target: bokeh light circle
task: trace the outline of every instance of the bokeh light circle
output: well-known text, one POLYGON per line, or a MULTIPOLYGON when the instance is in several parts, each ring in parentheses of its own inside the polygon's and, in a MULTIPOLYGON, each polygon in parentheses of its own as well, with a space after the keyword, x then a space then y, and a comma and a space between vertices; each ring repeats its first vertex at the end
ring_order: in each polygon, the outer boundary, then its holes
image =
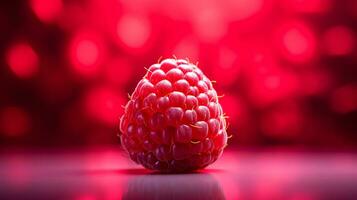
POLYGON ((81 31, 75 35, 70 44, 69 51, 70 55, 70 60, 74 70, 79 74, 85 76, 93 76, 97 74, 99 70, 99 65, 102 64, 103 60, 105 56, 105 50, 101 38, 97 35, 89 31, 81 31))
POLYGON ((151 28, 150 24, 147 20, 146 18, 132 15, 123 15, 119 20, 117 26, 117 33, 120 40, 126 45, 131 48, 140 48, 144 46, 148 40, 150 36, 151 32, 151 28))
POLYGON ((6 59, 8 65, 9 65, 10 69, 14 74, 20 78, 29 78, 33 76, 38 72, 39 68, 39 59, 37 54, 34 50, 29 44, 24 42, 19 42, 21 43, 16 43, 11 46, 10 47, 7 52, 6 59))
POLYGON ((61 14, 62 8, 63 7, 62 0, 30 0, 30 5, 32 9, 36 15, 41 21, 46 22, 46 23, 55 21, 59 16, 61 14))
POLYGON ((299 63, 300 62, 306 62, 311 60, 316 54, 316 39, 312 29, 307 26, 304 22, 300 21, 289 21, 279 27, 276 33, 276 44, 279 45, 278 48, 284 57, 288 60, 299 63))

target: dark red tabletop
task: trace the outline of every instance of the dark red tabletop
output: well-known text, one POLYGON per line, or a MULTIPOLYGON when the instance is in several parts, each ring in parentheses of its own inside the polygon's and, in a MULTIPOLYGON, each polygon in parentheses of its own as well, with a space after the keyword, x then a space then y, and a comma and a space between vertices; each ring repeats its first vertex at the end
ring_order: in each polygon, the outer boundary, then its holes
POLYGON ((357 199, 357 157, 355 153, 320 153, 269 151, 226 151, 221 159, 206 169, 196 173, 184 174, 158 174, 141 168, 130 161, 123 152, 116 148, 107 149, 72 150, 58 151, 17 151, 9 150, 0 152, 0 199, 75 199, 79 200, 110 199, 284 199, 303 200, 326 199, 357 199))

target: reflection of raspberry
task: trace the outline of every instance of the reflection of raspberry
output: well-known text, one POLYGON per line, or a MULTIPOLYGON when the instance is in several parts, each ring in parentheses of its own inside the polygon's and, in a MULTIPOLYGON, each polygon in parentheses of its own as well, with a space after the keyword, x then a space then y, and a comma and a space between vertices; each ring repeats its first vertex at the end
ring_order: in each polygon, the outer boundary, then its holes
POLYGON ((139 82, 132 95, 130 100, 125 107, 125 112, 120 121, 121 139, 122 144, 129 154, 131 159, 147 168, 167 172, 178 172, 194 170, 203 168, 217 160, 222 153, 227 141, 226 124, 222 111, 221 105, 219 104, 216 92, 213 88, 211 82, 196 65, 189 63, 185 60, 166 59, 159 64, 152 65, 143 79, 139 82))

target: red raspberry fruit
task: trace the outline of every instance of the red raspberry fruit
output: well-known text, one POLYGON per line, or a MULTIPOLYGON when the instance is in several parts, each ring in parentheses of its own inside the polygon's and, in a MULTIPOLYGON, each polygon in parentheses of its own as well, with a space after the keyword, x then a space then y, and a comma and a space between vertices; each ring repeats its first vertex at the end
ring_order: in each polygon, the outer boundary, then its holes
POLYGON ((217 94, 213 88, 211 82, 196 65, 190 63, 185 60, 165 59, 161 63, 152 65, 147 71, 146 75, 138 84, 129 101, 125 107, 125 112, 120 121, 120 129, 122 133, 120 136, 122 145, 129 154, 131 159, 149 169, 158 170, 162 172, 183 172, 201 169, 216 161, 220 157, 227 142, 226 123, 221 106, 218 101, 217 94))

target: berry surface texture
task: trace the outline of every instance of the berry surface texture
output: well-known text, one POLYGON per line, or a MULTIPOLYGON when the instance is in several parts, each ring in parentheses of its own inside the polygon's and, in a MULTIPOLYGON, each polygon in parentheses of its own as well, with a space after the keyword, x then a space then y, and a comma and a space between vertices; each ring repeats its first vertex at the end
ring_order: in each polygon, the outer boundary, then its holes
POLYGON ((179 59, 166 59, 157 64, 154 64, 147 69, 147 73, 137 85, 128 102, 125 107, 125 111, 123 115, 120 119, 120 137, 122 146, 127 152, 132 160, 146 168, 166 173, 170 173, 187 172, 202 169, 216 161, 222 154, 227 143, 226 120, 223 113, 222 108, 218 101, 218 96, 210 81, 197 66, 185 60, 179 59))

